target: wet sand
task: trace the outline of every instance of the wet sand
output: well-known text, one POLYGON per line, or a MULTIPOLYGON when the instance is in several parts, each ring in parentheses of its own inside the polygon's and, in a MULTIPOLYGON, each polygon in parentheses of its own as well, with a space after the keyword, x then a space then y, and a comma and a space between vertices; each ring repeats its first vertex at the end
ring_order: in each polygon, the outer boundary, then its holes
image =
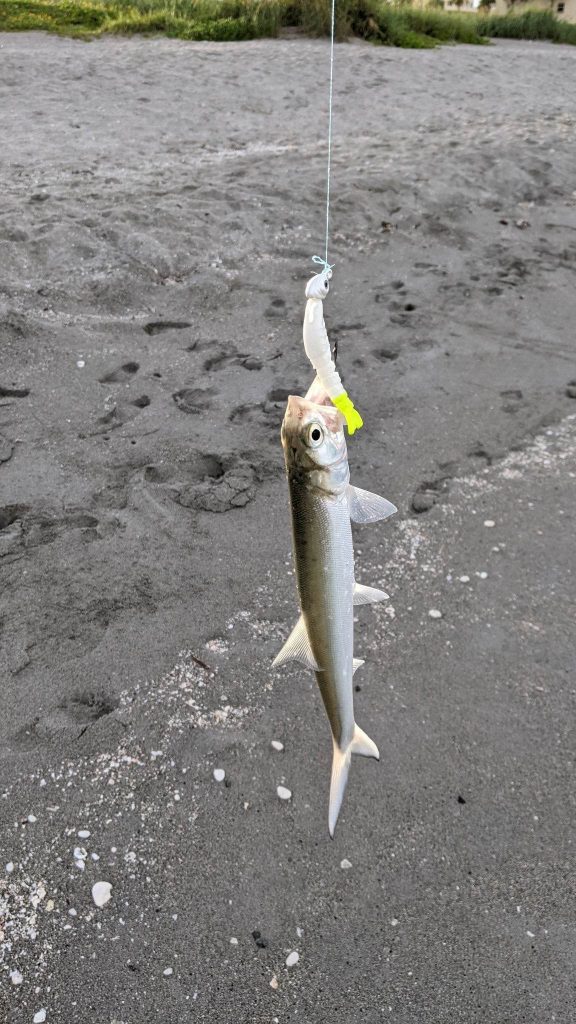
POLYGON ((523 42, 412 53, 353 44, 337 47, 333 200, 333 291, 324 307, 347 385, 367 424, 348 444, 353 482, 384 494, 400 507, 396 520, 356 531, 358 577, 391 593, 389 605, 360 611, 356 654, 367 660, 357 679, 357 719, 381 747, 380 765, 355 760, 335 842, 326 827, 331 740, 313 677, 296 667, 272 673, 269 664, 297 617, 279 427, 288 392, 304 393, 311 379, 300 341, 304 283, 323 238, 326 44, 296 39, 229 45, 111 38, 91 44, 32 34, 0 37, 0 771, 0 1019, 23 1024, 44 1008, 48 1024, 179 1022, 391 1021, 417 1024, 570 1024, 574 1006, 574 588, 576 153, 575 49, 523 42), (97 910, 90 889, 100 879, 112 883, 112 900, 97 910), (291 789, 291 801, 278 800, 277 785, 291 789))

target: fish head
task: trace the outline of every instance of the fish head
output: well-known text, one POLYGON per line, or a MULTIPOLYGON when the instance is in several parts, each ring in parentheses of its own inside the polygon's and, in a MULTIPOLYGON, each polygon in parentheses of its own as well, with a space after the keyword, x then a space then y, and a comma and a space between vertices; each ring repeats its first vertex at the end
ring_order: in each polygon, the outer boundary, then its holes
POLYGON ((322 299, 326 298, 329 292, 329 281, 332 276, 332 269, 325 269, 324 271, 311 277, 307 283, 305 292, 306 298, 322 299))
POLYGON ((337 492, 347 485, 349 476, 346 444, 343 426, 345 418, 333 405, 319 405, 297 396, 289 396, 281 433, 288 473, 311 473, 315 475, 310 482, 332 492, 337 492))

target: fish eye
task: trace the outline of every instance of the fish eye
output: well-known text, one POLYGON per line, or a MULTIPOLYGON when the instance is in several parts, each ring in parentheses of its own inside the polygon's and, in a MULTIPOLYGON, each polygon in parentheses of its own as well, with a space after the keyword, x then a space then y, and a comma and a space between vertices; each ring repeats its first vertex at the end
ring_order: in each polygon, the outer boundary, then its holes
POLYGON ((324 288, 328 289, 328 281, 326 278, 324 281, 324 288))
POLYGON ((308 434, 308 443, 310 447, 318 447, 323 440, 323 431, 319 424, 312 424, 309 429, 308 434))

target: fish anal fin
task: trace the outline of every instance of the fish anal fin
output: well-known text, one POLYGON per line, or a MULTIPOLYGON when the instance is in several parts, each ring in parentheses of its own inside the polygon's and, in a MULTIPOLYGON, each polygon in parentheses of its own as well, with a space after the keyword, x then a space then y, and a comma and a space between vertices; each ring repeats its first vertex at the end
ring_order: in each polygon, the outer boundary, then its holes
POLYGON ((385 498, 360 488, 349 485, 348 490, 348 498, 350 517, 353 522, 361 524, 373 523, 387 518, 397 512, 397 508, 385 498))
POLYGON ((294 660, 315 671, 320 671, 320 667, 317 662, 312 651, 306 627, 303 616, 301 616, 288 639, 272 663, 274 667, 278 667, 289 661, 294 660))
POLYGON ((389 595, 381 590, 356 583, 354 588, 353 603, 356 606, 377 603, 388 599, 389 595))

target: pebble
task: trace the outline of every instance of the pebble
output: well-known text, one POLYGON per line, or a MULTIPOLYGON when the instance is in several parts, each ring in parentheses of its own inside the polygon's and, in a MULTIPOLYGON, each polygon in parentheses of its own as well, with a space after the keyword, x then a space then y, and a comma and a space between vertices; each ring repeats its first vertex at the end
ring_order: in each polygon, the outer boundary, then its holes
POLYGON ((277 786, 277 794, 280 799, 284 801, 290 800, 292 796, 292 792, 287 788, 283 786, 277 786))
POLYGON ((164 969, 163 974, 166 977, 170 977, 173 973, 173 969, 174 968, 168 967, 164 969))
POLYGON ((77 832, 77 836, 82 839, 88 839, 90 836, 90 831, 84 829, 77 832))
POLYGON ((237 946, 239 943, 239 941, 237 937, 231 937, 230 940, 230 944, 237 946))
POLYGON ((102 907, 106 905, 111 898, 111 891, 112 887, 110 883, 103 881, 94 884, 92 888, 92 897, 94 902, 97 907, 102 907))
POLYGON ((27 821, 30 823, 36 823, 37 819, 37 817, 33 814, 29 814, 27 818, 27 821))
POLYGON ((430 618, 435 619, 441 619, 442 617, 442 612, 438 609, 433 608, 429 610, 428 614, 430 618))
POLYGON ((277 740, 271 740, 271 745, 274 750, 278 752, 284 751, 284 747, 283 743, 277 740))
POLYGON ((341 869, 346 870, 350 869, 352 866, 352 864, 348 859, 344 858, 340 863, 340 865, 341 869))
POLYGON ((479 572, 477 572, 476 575, 481 579, 486 579, 488 576, 487 572, 483 571, 479 572))
POLYGON ((225 777, 225 773, 224 769, 216 768, 213 772, 213 776, 216 781, 220 782, 224 781, 225 777))
POLYGON ((14 986, 18 986, 22 984, 23 980, 23 975, 17 970, 12 970, 9 975, 11 981, 14 986))
POLYGON ((300 959, 298 951, 292 951, 286 959, 286 966, 289 968, 296 965, 300 959))
POLYGON ((46 1010, 43 1008, 36 1012, 33 1018, 33 1024, 43 1024, 46 1020, 46 1010))
POLYGON ((76 364, 78 368, 84 368, 85 366, 85 361, 81 359, 79 361, 78 359, 76 364))
POLYGON ((279 986, 278 980, 275 974, 271 979, 270 983, 270 987, 275 990, 277 990, 279 986))
POLYGON ((392 919, 391 920, 391 926, 394 927, 398 926, 399 923, 398 919, 394 918, 392 919))
POLYGON ((8 862, 10 863, 6 864, 5 869, 6 873, 9 874, 13 873, 14 869, 14 863, 12 862, 8 862))
POLYGON ((488 520, 485 520, 483 525, 488 528, 492 528, 495 527, 495 521, 487 519, 488 520))
POLYGON ((467 583, 470 581, 470 577, 467 575, 463 575, 459 577, 459 581, 463 583, 467 583))

